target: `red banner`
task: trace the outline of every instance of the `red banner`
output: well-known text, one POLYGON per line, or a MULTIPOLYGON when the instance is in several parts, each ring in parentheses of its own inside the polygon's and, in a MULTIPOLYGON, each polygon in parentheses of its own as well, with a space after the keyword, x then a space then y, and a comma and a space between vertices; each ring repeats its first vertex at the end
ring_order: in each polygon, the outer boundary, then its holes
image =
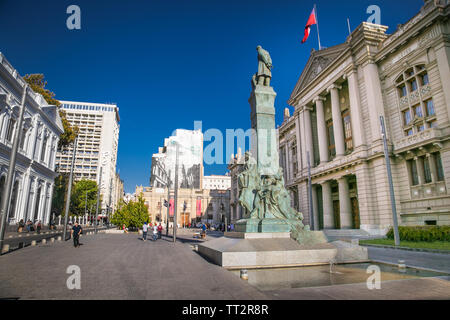
POLYGON ((202 216, 201 207, 201 199, 197 199, 196 206, 196 215, 197 217, 201 217, 202 216))
POLYGON ((170 217, 173 217, 174 215, 174 199, 170 199, 169 204, 169 213, 170 217))

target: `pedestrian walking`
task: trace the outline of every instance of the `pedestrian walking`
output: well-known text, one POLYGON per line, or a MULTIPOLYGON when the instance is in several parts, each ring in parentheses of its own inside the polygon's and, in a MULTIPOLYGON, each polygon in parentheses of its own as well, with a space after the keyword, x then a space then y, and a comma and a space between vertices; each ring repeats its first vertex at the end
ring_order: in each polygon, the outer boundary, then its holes
POLYGON ((36 224, 36 228, 37 234, 41 234, 40 233, 42 227, 41 222, 39 219, 36 224))
POLYGON ((158 234, 158 239, 161 239, 162 235, 162 231, 163 229, 161 224, 160 222, 157 228, 158 234))
POLYGON ((26 224, 26 226, 27 232, 31 232, 32 223, 29 219, 26 224))
POLYGON ((71 233, 73 239, 74 247, 76 248, 80 246, 79 239, 80 233, 81 235, 82 230, 81 226, 77 223, 77 220, 72 228, 71 233))
POLYGON ((153 240, 156 241, 157 241, 158 230, 157 229, 156 222, 153 227, 153 240))
POLYGON ((146 241, 147 236, 148 228, 147 222, 145 222, 143 226, 143 241, 146 241))
POLYGON ((25 227, 24 220, 22 219, 19 221, 18 228, 17 232, 21 233, 23 231, 24 225, 25 227))

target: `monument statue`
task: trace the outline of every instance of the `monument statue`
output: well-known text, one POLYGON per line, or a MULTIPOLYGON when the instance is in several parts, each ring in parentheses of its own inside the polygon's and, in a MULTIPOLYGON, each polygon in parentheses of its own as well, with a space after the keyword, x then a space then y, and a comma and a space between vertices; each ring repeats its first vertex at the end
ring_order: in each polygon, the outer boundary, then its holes
POLYGON ((260 46, 257 47, 258 57, 258 72, 256 75, 256 82, 260 85, 269 87, 272 76, 272 72, 271 71, 273 67, 271 57, 268 51, 265 50, 260 46))
POLYGON ((240 232, 261 233, 268 232, 272 233, 283 232, 290 232, 295 239, 300 238, 304 239, 304 233, 308 231, 309 227, 303 224, 303 215, 291 207, 291 200, 290 193, 286 188, 283 173, 283 169, 279 167, 279 154, 276 142, 275 119, 275 110, 274 106, 276 94, 270 84, 273 66, 270 54, 260 46, 258 46, 258 72, 252 77, 252 93, 250 98, 252 127, 256 133, 252 138, 252 153, 248 152, 245 155, 245 160, 242 172, 238 175, 239 197, 239 203, 244 210, 243 219, 236 224, 236 230, 240 232))

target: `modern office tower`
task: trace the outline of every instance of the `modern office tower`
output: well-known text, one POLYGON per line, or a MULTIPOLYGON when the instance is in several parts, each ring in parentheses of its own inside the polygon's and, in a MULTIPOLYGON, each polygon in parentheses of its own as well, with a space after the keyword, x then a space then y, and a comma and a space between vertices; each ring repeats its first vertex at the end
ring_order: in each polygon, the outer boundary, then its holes
MULTIPOLYGON (((90 103, 67 101, 61 101, 61 108, 65 111, 67 119, 71 124, 78 127, 79 131, 74 172, 74 180, 77 181, 84 179, 97 181, 100 186, 100 190, 102 199, 101 207, 102 211, 101 214, 104 218, 108 212, 112 213, 117 202, 115 198, 116 169, 119 133, 119 108, 114 104, 108 104, 90 103), (101 181, 99 181, 100 177, 100 167, 102 170, 101 181)), ((73 145, 65 148, 57 154, 57 159, 58 171, 61 173, 69 173, 72 159, 73 145)))

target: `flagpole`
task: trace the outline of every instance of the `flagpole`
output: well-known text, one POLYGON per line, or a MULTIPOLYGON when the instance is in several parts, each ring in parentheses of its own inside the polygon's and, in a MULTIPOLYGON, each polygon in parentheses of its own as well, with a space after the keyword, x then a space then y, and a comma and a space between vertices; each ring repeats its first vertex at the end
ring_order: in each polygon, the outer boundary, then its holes
POLYGON ((319 51, 320 51, 322 47, 321 46, 320 38, 319 27, 318 19, 317 10, 316 4, 314 4, 314 10, 316 18, 317 33, 318 35, 319 51))

